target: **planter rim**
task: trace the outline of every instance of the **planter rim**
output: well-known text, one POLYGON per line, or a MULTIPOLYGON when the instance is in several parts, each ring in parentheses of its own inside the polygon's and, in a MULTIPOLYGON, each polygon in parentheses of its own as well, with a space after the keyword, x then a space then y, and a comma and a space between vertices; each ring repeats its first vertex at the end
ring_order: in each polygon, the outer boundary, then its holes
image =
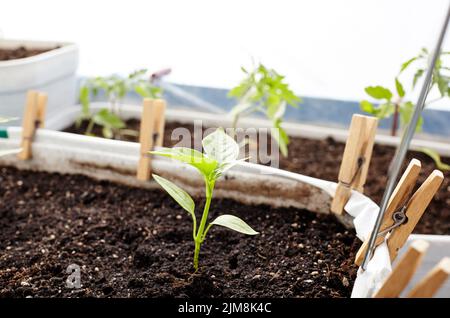
POLYGON ((4 61, 0 61, 0 68, 7 67, 12 67, 21 65, 25 65, 49 59, 60 54, 73 51, 78 49, 78 45, 74 43, 70 42, 44 41, 25 40, 7 39, 0 39, 0 48, 6 48, 20 46, 32 46, 41 48, 47 48, 50 46, 59 46, 58 48, 54 48, 48 51, 31 56, 17 59, 4 61))
MULTIPOLYGON (((283 127, 290 136, 301 137, 319 140, 331 137, 340 142, 346 142, 348 135, 348 130, 346 129, 290 122, 283 122, 283 127)), ((231 127, 232 117, 228 114, 215 114, 198 111, 183 109, 176 109, 166 108, 166 119, 169 121, 177 121, 183 123, 191 123, 197 120, 202 120, 204 125, 211 125, 231 127)), ((74 105, 74 106, 63 108, 53 113, 47 120, 46 126, 48 129, 61 130, 72 124, 81 112, 81 105, 74 105)), ((441 155, 450 156, 450 145, 444 142, 421 139, 412 139, 410 150, 419 150, 423 148, 429 148, 435 150, 441 155)), ((251 117, 245 117, 240 120, 239 127, 246 128, 252 127, 259 128, 271 128, 272 124, 269 120, 251 117)), ((121 110, 121 114, 125 119, 132 118, 139 118, 143 107, 139 105, 123 104, 121 110)), ((395 137, 381 134, 377 134, 374 141, 378 144, 395 147, 400 143, 400 137, 395 137)), ((104 102, 94 102, 90 104, 92 110, 97 111, 109 105, 104 102)))

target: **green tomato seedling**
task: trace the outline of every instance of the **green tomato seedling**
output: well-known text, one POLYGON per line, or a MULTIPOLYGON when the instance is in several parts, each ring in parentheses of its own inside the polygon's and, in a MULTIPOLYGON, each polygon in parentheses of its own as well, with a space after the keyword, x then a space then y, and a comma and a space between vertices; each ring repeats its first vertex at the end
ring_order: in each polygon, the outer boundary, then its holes
POLYGON ((160 176, 153 174, 155 180, 179 205, 191 215, 193 222, 193 230, 192 234, 195 245, 193 265, 195 270, 198 271, 198 264, 200 249, 210 228, 214 225, 222 226, 247 235, 255 235, 259 233, 255 231, 241 219, 235 216, 227 214, 219 216, 207 225, 209 212, 215 184, 218 178, 226 171, 242 160, 237 159, 239 155, 239 147, 237 143, 221 129, 217 130, 204 138, 202 143, 205 154, 193 149, 181 147, 169 148, 163 148, 157 151, 150 152, 151 154, 158 155, 174 159, 190 165, 197 169, 203 177, 205 184, 205 195, 206 199, 200 223, 197 227, 197 219, 195 213, 195 203, 188 193, 170 181, 160 176))
MULTIPOLYGON (((395 136, 397 132, 399 119, 400 119, 400 126, 404 127, 410 122, 414 108, 414 104, 410 101, 405 99, 407 93, 399 78, 407 69, 413 69, 412 90, 414 89, 417 83, 426 73, 426 64, 430 57, 427 48, 422 48, 419 54, 403 63, 395 80, 395 85, 396 95, 388 88, 381 86, 369 86, 364 89, 369 96, 378 101, 378 106, 366 100, 360 102, 361 110, 375 116, 380 119, 388 118, 393 116, 391 131, 391 135, 395 136)), ((450 97, 450 67, 444 65, 443 58, 445 56, 450 55, 450 52, 442 52, 436 63, 435 69, 433 71, 432 83, 429 89, 437 88, 440 97, 426 101, 425 107, 446 97, 450 97)), ((438 153, 428 148, 423 148, 421 151, 433 159, 437 167, 442 170, 449 170, 450 166, 442 162, 438 153)), ((417 132, 421 130, 423 125, 423 117, 420 117, 416 127, 417 132)))
POLYGON ((289 89, 289 85, 283 81, 285 77, 277 73, 275 70, 266 68, 263 64, 260 64, 250 72, 242 67, 245 77, 237 86, 231 89, 228 95, 237 99, 238 103, 231 111, 233 119, 233 128, 236 129, 237 123, 239 118, 254 112, 261 112, 272 121, 273 128, 277 129, 278 133, 272 135, 277 142, 280 150, 283 156, 287 156, 288 150, 289 139, 287 134, 281 126, 283 117, 285 113, 287 104, 298 109, 298 104, 302 100, 289 89))
POLYGON ((153 85, 147 75, 147 70, 144 69, 133 72, 124 78, 117 75, 112 75, 108 77, 97 77, 87 80, 80 89, 79 98, 82 108, 82 112, 80 116, 77 120, 78 127, 81 122, 87 120, 88 124, 85 133, 87 135, 92 135, 92 130, 96 124, 102 128, 102 133, 105 138, 113 138, 115 134, 122 135, 127 134, 137 136, 138 133, 125 128, 125 124, 122 120, 119 115, 120 106, 125 95, 129 92, 134 91, 143 97, 156 98, 161 97, 161 89, 153 85), (100 91, 104 91, 109 103, 109 108, 104 108, 95 114, 91 112, 90 103, 90 96, 96 97, 100 91))
MULTIPOLYGON (((367 100, 360 101, 361 110, 374 116, 380 119, 388 118, 394 115, 391 128, 391 135, 395 137, 398 127, 398 122, 399 116, 401 125, 403 128, 410 121, 414 108, 414 104, 410 101, 404 100, 405 95, 405 91, 400 81, 396 77, 395 84, 397 94, 395 97, 393 92, 388 88, 381 86, 369 86, 365 88, 365 92, 371 97, 380 103, 376 106, 367 100)), ((416 130, 418 131, 422 130, 423 120, 421 116, 417 124, 416 130)))

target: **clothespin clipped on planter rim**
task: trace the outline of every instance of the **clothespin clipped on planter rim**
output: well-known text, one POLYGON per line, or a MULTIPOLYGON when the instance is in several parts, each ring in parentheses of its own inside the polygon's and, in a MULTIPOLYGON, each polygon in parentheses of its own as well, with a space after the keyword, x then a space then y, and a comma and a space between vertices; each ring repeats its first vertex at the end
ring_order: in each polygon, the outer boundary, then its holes
MULTIPOLYGON (((437 170, 433 171, 415 193, 411 196, 421 169, 421 165, 420 161, 416 159, 412 159, 393 192, 391 196, 381 224, 375 246, 380 245, 385 239, 388 234, 387 243, 390 255, 391 261, 395 259, 399 250, 405 243, 407 239, 412 232, 443 181, 443 175, 441 171, 437 170)), ((362 245, 356 256, 355 264, 361 265, 364 259, 368 246, 368 239, 362 245)))
MULTIPOLYGON (((396 265, 379 290, 375 293, 374 298, 398 298, 407 286, 422 262, 424 256, 429 246, 429 242, 422 240, 419 240, 412 242, 408 249, 396 265)), ((439 262, 432 270, 428 272, 420 282, 413 287, 406 297, 411 298, 431 298, 441 287, 450 275, 450 258, 446 257, 439 262)))
POLYGON ((27 92, 26 103, 24 111, 22 127, 22 131, 21 152, 18 154, 18 158, 22 160, 29 160, 32 156, 32 152, 31 148, 36 129, 37 128, 43 128, 45 124, 45 118, 47 103, 47 94, 32 90, 31 90, 27 92))
POLYGON ((413 287, 411 291, 407 294, 406 298, 431 298, 441 287, 450 275, 450 257, 445 257, 430 271, 426 275, 417 285, 413 287))
POLYGON ((151 158, 149 153, 155 146, 159 147, 163 145, 165 118, 165 111, 166 105, 165 100, 145 98, 143 102, 143 108, 141 120, 139 142, 140 140, 140 156, 137 171, 137 179, 143 181, 149 180, 151 172, 151 158))
POLYGON ((335 194, 331 206, 331 211, 337 215, 341 215, 353 189, 362 193, 367 176, 369 166, 372 154, 378 119, 373 117, 355 114, 352 119, 339 173, 339 180, 335 194))
POLYGON ((374 298, 398 298, 402 292, 407 286, 417 269, 420 265, 429 246, 429 242, 422 240, 418 240, 413 242, 412 242, 408 249, 396 265, 379 290, 375 293, 374 298))

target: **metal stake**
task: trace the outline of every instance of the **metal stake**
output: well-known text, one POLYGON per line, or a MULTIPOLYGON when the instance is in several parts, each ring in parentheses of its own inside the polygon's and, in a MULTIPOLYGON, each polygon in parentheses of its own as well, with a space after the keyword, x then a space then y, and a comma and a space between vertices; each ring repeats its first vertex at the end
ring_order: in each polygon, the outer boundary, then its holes
POLYGON ((400 143, 397 149, 389 168, 387 185, 380 204, 380 210, 370 237, 369 246, 366 253, 361 267, 365 271, 374 251, 376 239, 384 216, 385 211, 399 175, 400 170, 406 154, 415 131, 416 126, 422 112, 432 81, 432 76, 436 62, 440 54, 442 44, 450 18, 450 5, 449 5, 445 19, 431 58, 427 70, 420 94, 417 102, 415 106, 413 115, 410 122, 404 132, 400 143))

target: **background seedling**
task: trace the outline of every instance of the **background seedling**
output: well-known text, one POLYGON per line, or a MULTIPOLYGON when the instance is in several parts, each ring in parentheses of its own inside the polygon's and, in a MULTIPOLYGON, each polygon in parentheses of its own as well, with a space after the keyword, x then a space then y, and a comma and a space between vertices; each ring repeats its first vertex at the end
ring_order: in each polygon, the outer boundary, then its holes
MULTIPOLYGON (((406 99, 407 92, 400 80, 400 76, 410 68, 413 72, 411 89, 413 91, 418 81, 426 73, 426 64, 430 54, 426 48, 422 48, 419 54, 403 63, 395 80, 395 93, 385 86, 369 86, 365 88, 365 92, 371 97, 380 103, 376 105, 369 101, 364 100, 360 102, 361 110, 375 116, 380 119, 388 118, 393 116, 391 128, 391 135, 396 136, 399 127, 404 128, 410 120, 414 109, 414 103, 406 99)), ((429 90, 438 89, 439 97, 433 99, 427 100, 425 107, 446 97, 450 97, 450 68, 443 64, 443 57, 450 54, 450 52, 442 52, 440 57, 437 61, 433 74, 432 83, 429 90)), ((445 170, 449 170, 449 166, 442 162, 438 153, 430 149, 422 149, 422 152, 426 154, 435 161, 438 168, 445 170)), ((421 131, 423 124, 423 118, 421 117, 417 123, 416 130, 421 131)))
POLYGON ((205 184, 205 194, 206 200, 199 226, 197 228, 197 219, 195 213, 195 203, 188 193, 170 181, 153 173, 154 180, 185 210, 191 215, 193 222, 193 230, 192 234, 195 245, 193 265, 195 270, 197 270, 200 250, 201 246, 204 241, 209 230, 214 225, 219 225, 247 235, 255 235, 259 233, 255 231, 241 219, 233 215, 225 214, 218 217, 207 225, 210 206, 216 181, 226 171, 231 168, 238 162, 239 151, 239 147, 237 143, 221 129, 217 130, 203 139, 202 143, 205 154, 193 149, 180 147, 170 148, 162 148, 161 150, 149 152, 153 154, 168 157, 183 162, 192 166, 198 170, 203 177, 205 184))
POLYGON ((95 124, 102 127, 102 133, 105 138, 121 137, 121 135, 138 135, 137 131, 125 129, 125 124, 120 117, 120 108, 123 99, 127 93, 134 91, 143 97, 157 98, 161 96, 161 89, 152 84, 146 70, 142 69, 134 72, 124 78, 117 75, 112 75, 108 77, 97 77, 87 80, 80 89, 79 97, 82 108, 82 112, 77 121, 78 126, 84 121, 89 121, 85 133, 87 135, 92 135, 92 130, 95 124), (104 92, 109 103, 109 107, 102 108, 99 112, 93 114, 90 108, 90 96, 96 97, 100 92, 104 92))
POLYGON ((245 76, 243 80, 235 87, 231 89, 228 95, 238 100, 237 105, 232 109, 231 114, 233 118, 233 128, 236 129, 237 123, 240 117, 256 112, 261 112, 272 121, 273 127, 277 129, 278 133, 272 135, 278 143, 281 153, 287 157, 289 140, 288 136, 282 127, 282 120, 286 110, 287 105, 297 108, 301 99, 293 93, 284 81, 285 77, 277 73, 275 70, 266 68, 263 64, 259 64, 256 68, 255 66, 251 72, 242 67, 241 69, 245 76))

